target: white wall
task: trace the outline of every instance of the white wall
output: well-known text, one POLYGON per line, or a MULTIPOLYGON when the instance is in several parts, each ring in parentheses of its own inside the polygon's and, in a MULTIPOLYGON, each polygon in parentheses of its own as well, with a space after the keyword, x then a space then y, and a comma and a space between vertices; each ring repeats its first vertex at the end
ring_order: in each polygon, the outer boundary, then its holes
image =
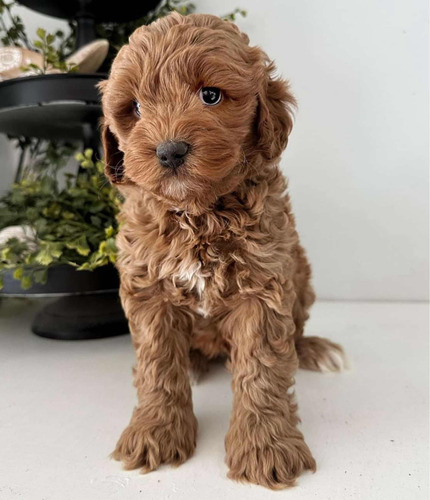
MULTIPOLYGON (((223 15, 237 5, 248 10, 248 16, 237 23, 250 35, 251 43, 261 45, 275 61, 281 74, 290 80, 299 103, 299 111, 289 147, 282 160, 282 167, 290 179, 290 187, 301 236, 313 264, 315 285, 320 299, 426 300, 428 296, 428 35, 427 31, 428 5, 424 0, 219 0, 195 0, 199 11, 223 15)), ((31 14, 24 17, 26 22, 31 21, 31 14)), ((5 149, 1 143, 2 158, 5 149)))
POLYGON ((217 0, 199 0, 199 11, 224 14, 237 4, 248 10, 248 16, 237 24, 250 35, 252 44, 260 45, 276 62, 280 73, 290 80, 299 105, 296 125, 282 163, 283 170, 290 179, 290 187, 301 236, 313 264, 315 286, 320 297, 335 299, 356 299, 425 300, 428 296, 428 7, 426 0, 258 0, 217 0))

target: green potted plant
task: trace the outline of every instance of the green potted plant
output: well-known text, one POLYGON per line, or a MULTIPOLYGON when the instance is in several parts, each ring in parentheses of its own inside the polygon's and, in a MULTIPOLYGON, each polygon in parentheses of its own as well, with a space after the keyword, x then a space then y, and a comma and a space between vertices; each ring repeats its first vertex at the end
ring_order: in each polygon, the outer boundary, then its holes
POLYGON ((11 227, 24 226, 26 230, 23 238, 20 231, 20 238, 12 236, 2 243, 0 234, 0 287, 12 277, 20 282, 22 289, 27 290, 38 284, 46 283, 49 269, 55 266, 63 265, 70 266, 74 269, 91 271, 115 262, 115 236, 117 228, 116 215, 119 209, 121 201, 115 190, 109 185, 103 175, 103 161, 93 161, 93 150, 88 150, 75 156, 81 167, 77 174, 66 173, 61 187, 60 174, 71 151, 70 147, 55 147, 50 143, 42 159, 50 162, 49 175, 46 169, 39 175, 36 167, 24 175, 20 182, 15 183, 7 194, 0 199, 0 227, 11 227))

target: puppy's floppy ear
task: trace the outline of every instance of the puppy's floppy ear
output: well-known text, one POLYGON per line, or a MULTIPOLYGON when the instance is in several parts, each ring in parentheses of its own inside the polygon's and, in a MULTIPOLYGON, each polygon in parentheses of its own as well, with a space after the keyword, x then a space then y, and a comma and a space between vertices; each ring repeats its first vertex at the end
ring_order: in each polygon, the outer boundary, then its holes
POLYGON ((281 79, 276 79, 271 76, 275 69, 273 62, 264 68, 265 74, 258 95, 258 101, 256 119, 257 147, 266 160, 273 160, 280 156, 287 145, 289 135, 292 129, 293 123, 293 112, 296 105, 296 101, 290 92, 287 82, 281 79))
POLYGON ((102 130, 102 140, 104 152, 105 172, 106 177, 114 184, 121 183, 124 181, 124 156, 123 152, 119 150, 118 142, 115 136, 112 132, 109 126, 105 123, 102 130))

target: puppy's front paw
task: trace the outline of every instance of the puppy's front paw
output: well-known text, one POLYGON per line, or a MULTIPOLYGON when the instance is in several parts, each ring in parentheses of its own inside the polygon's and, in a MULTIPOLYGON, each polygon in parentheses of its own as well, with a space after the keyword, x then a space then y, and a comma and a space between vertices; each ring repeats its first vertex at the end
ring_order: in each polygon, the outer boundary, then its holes
MULTIPOLYGON (((240 481, 246 481, 273 489, 280 489, 293 486, 297 477, 306 469, 316 471, 316 464, 308 447, 302 438, 294 437, 290 438, 274 439, 269 442, 262 440, 252 439, 248 436, 242 436, 242 440, 232 439, 230 433, 226 437, 227 463, 229 469, 228 478, 240 481)), ((253 435, 258 436, 258 432, 253 435)))
POLYGON ((123 432, 111 457, 122 462, 126 470, 141 468, 143 473, 149 472, 155 469, 162 463, 167 463, 179 465, 186 461, 193 454, 196 444, 197 422, 192 411, 182 414, 182 418, 164 422, 155 422, 141 416, 134 415, 129 425, 123 432))

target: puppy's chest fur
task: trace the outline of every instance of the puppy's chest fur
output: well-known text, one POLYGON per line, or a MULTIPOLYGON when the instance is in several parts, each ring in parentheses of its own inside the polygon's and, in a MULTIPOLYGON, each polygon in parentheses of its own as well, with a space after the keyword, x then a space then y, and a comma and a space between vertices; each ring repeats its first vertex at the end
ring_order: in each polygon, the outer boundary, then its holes
MULTIPOLYGON (((162 210, 149 199, 127 198, 120 219, 123 225, 117 239, 119 252, 118 265, 124 285, 130 286, 130 293, 149 298, 155 293, 162 293, 166 300, 186 306, 203 316, 212 316, 222 312, 224 305, 239 294, 252 292, 263 295, 276 281, 281 287, 291 269, 291 255, 297 242, 297 235, 289 215, 288 199, 277 191, 266 204, 267 196, 261 196, 261 204, 254 201, 259 199, 256 192, 252 205, 249 198, 244 200, 232 195, 219 207, 201 216, 193 216, 186 213, 162 210)), ((265 191, 265 185, 254 187, 265 191)))
POLYGON ((241 251, 241 246, 234 236, 229 230, 228 226, 222 227, 222 223, 214 232, 207 231, 207 227, 190 226, 186 218, 179 215, 179 229, 175 233, 178 243, 172 239, 172 247, 180 250, 176 255, 167 257, 175 259, 175 267, 171 277, 171 283, 175 290, 175 294, 180 294, 184 302, 191 306, 193 310, 204 317, 211 315, 215 306, 234 292, 235 287, 235 278, 236 270, 234 264, 234 256, 241 251))

